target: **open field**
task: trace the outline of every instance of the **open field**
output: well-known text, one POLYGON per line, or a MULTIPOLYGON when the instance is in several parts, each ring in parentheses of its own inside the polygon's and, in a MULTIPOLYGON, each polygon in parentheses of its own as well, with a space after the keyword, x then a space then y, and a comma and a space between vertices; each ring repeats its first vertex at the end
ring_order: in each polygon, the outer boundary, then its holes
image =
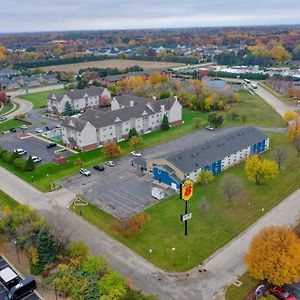
POLYGON ((6 194, 2 191, 0 189, 0 212, 4 207, 8 206, 12 209, 17 207, 19 205, 16 201, 11 198, 6 194))
MULTIPOLYGON (((193 198, 189 203, 189 210, 194 216, 189 222, 189 235, 184 237, 184 224, 179 221, 179 216, 184 210, 184 202, 180 201, 177 194, 172 196, 145 210, 146 214, 151 218, 138 234, 126 238, 112 229, 114 218, 110 216, 110 224, 108 215, 92 205, 75 209, 78 213, 82 211, 83 217, 120 241, 156 265, 168 271, 183 271, 188 270, 205 260, 218 249, 226 244, 262 216, 262 208, 267 212, 272 208, 297 189, 300 181, 300 162, 292 145, 287 143, 285 135, 268 133, 271 139, 271 148, 283 144, 289 148, 289 159, 282 168, 280 176, 259 186, 247 180, 244 171, 244 162, 223 172, 241 178, 244 188, 244 195, 241 200, 227 201, 222 194, 219 187, 223 174, 217 175, 214 181, 204 188, 196 184, 193 198), (150 255, 149 251, 150 247, 153 251, 150 255)), ((271 153, 269 150, 263 157, 270 157, 271 153)))
POLYGON ((0 115, 4 115, 5 114, 14 108, 14 104, 11 102, 10 102, 5 105, 4 106, 0 112, 0 115))
POLYGON ((62 93, 66 91, 65 89, 60 89, 56 90, 52 90, 35 93, 24 95, 17 96, 20 98, 29 101, 33 103, 33 108, 36 109, 43 107, 47 105, 47 98, 50 93, 62 93))
POLYGON ((59 65, 44 67, 43 68, 46 72, 50 71, 73 71, 76 73, 81 69, 89 68, 93 67, 98 68, 117 68, 120 70, 138 65, 145 70, 160 69, 166 69, 168 68, 184 66, 184 64, 180 63, 166 62, 148 61, 130 60, 114 59, 109 60, 95 61, 81 63, 69 64, 59 65))
MULTIPOLYGON (((108 160, 103 154, 101 149, 96 149, 87 152, 83 152, 76 155, 73 155, 68 158, 68 163, 64 165, 58 166, 52 163, 47 163, 37 167, 33 172, 28 173, 22 172, 3 162, 0 162, 1 165, 22 178, 32 184, 37 188, 48 193, 50 187, 50 183, 75 174, 79 172, 79 167, 74 165, 74 160, 79 156, 83 161, 84 167, 89 168, 96 164, 100 164, 108 160), (32 183, 32 174, 35 180, 32 183), (48 178, 44 174, 49 174, 48 178)), ((234 121, 226 119, 225 123, 223 127, 243 126, 252 125, 264 127, 285 127, 286 124, 273 108, 264 102, 260 97, 241 92, 241 102, 228 111, 235 111, 240 114, 240 118, 234 121), (242 113, 248 116, 245 124, 241 120, 242 113), (255 116, 253 113, 255 110, 255 116)), ((194 111, 187 109, 183 109, 183 116, 184 124, 176 126, 167 131, 157 131, 143 136, 144 143, 141 149, 153 146, 187 134, 199 129, 194 126, 194 118, 200 118, 204 121, 207 120, 208 113, 194 111)), ((122 149, 122 155, 128 155, 132 150, 127 140, 119 143, 122 149)), ((223 112, 224 116, 227 113, 223 112)))

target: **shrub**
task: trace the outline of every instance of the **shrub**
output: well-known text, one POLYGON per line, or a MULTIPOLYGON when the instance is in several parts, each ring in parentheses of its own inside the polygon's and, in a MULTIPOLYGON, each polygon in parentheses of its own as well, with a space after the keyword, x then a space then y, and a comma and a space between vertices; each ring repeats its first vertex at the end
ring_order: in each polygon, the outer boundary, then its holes
POLYGON ((12 163, 12 153, 10 152, 5 152, 4 154, 3 152, 2 158, 5 162, 10 163, 12 163))
POLYGON ((22 157, 18 157, 20 158, 16 158, 13 162, 13 165, 17 168, 23 171, 26 169, 26 163, 27 165, 26 159, 25 161, 22 157))

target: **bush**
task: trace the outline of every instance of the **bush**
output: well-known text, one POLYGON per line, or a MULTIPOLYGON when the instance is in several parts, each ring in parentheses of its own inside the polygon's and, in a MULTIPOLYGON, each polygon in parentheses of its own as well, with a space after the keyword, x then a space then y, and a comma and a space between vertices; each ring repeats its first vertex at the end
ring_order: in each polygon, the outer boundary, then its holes
POLYGON ((30 273, 33 275, 38 276, 42 274, 43 270, 43 266, 30 264, 30 273))
POLYGON ((13 162, 13 165, 17 168, 23 171, 25 170, 27 162, 22 157, 18 157, 20 158, 16 158, 13 162))
POLYGON ((2 148, 0 148, 0 160, 2 158, 4 153, 8 152, 8 151, 2 148))
POLYGON ((10 152, 5 152, 4 154, 3 152, 2 158, 5 162, 10 163, 12 163, 12 158, 13 154, 10 152))

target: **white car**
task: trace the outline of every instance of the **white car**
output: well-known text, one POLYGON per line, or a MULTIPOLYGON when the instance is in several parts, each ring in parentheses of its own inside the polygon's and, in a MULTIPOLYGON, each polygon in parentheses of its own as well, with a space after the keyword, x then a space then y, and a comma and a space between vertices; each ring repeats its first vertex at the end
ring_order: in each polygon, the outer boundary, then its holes
POLYGON ((81 174, 85 176, 90 176, 91 175, 90 171, 84 168, 81 168, 80 170, 80 174, 81 174))
POLYGON ((31 156, 34 163, 38 163, 42 161, 43 160, 39 157, 35 156, 31 156))
POLYGON ((210 125, 206 125, 208 126, 205 126, 205 128, 211 131, 214 131, 216 129, 210 125))
POLYGON ((143 155, 141 153, 136 151, 133 151, 132 150, 131 155, 136 157, 140 157, 143 155))
POLYGON ((40 128, 36 128, 35 131, 37 133, 42 133, 44 131, 40 128))
POLYGON ((20 155, 26 155, 27 153, 27 151, 21 148, 17 148, 19 149, 14 149, 13 152, 16 153, 20 155))
POLYGON ((55 127, 59 129, 60 127, 61 129, 61 125, 60 124, 56 124, 55 127))
POLYGON ((60 119, 63 120, 65 119, 65 116, 60 116, 60 119))
POLYGON ((27 129, 29 128, 25 125, 21 125, 20 128, 21 129, 27 129))
POLYGON ((0 117, 0 122, 3 122, 7 120, 7 117, 3 116, 0 117))
POLYGON ((106 161, 105 164, 106 165, 110 167, 114 167, 115 165, 116 164, 112 161, 106 161))

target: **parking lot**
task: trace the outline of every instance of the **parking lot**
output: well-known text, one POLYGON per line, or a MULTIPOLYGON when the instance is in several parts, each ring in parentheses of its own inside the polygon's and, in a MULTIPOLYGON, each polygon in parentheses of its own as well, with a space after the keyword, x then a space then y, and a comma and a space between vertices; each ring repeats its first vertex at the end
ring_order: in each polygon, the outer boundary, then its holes
MULTIPOLYGON (((61 183, 66 188, 79 193, 88 201, 119 218, 127 218, 132 215, 145 209, 158 201, 151 197, 151 188, 158 185, 149 175, 143 175, 131 166, 132 156, 126 156, 115 161, 116 167, 105 167, 105 171, 101 172, 91 170, 91 176, 87 177, 80 174, 62 180, 61 183)), ((142 153, 144 158, 158 157, 167 155, 177 149, 181 150, 202 142, 217 135, 220 131, 209 131, 204 129, 174 140, 146 149, 142 153)), ((174 194, 174 190, 170 188, 165 190, 166 195, 174 194)))
MULTIPOLYGON (((18 274, 12 266, 8 264, 8 263, 1 255, 0 257, 0 270, 2 270, 6 268, 6 267, 10 267, 16 274, 18 274)), ((5 295, 7 292, 6 288, 0 283, 0 300, 4 300, 5 299, 5 295)), ((38 300, 40 299, 35 293, 30 295, 29 295, 21 299, 24 300, 38 300)), ((19 275, 18 278, 19 280, 23 280, 22 279, 19 275)))
MULTIPOLYGON (((55 151, 61 149, 57 146, 49 149, 46 147, 49 142, 41 140, 35 137, 31 137, 31 136, 21 139, 18 137, 22 132, 16 133, 7 133, 1 136, 0 141, 0 147, 2 147, 9 151, 19 148, 25 149, 28 153, 23 157, 27 159, 30 155, 34 155, 42 158, 42 163, 51 162, 56 155, 55 151)), ((70 152, 63 152, 62 155, 67 156, 73 154, 70 152)))

